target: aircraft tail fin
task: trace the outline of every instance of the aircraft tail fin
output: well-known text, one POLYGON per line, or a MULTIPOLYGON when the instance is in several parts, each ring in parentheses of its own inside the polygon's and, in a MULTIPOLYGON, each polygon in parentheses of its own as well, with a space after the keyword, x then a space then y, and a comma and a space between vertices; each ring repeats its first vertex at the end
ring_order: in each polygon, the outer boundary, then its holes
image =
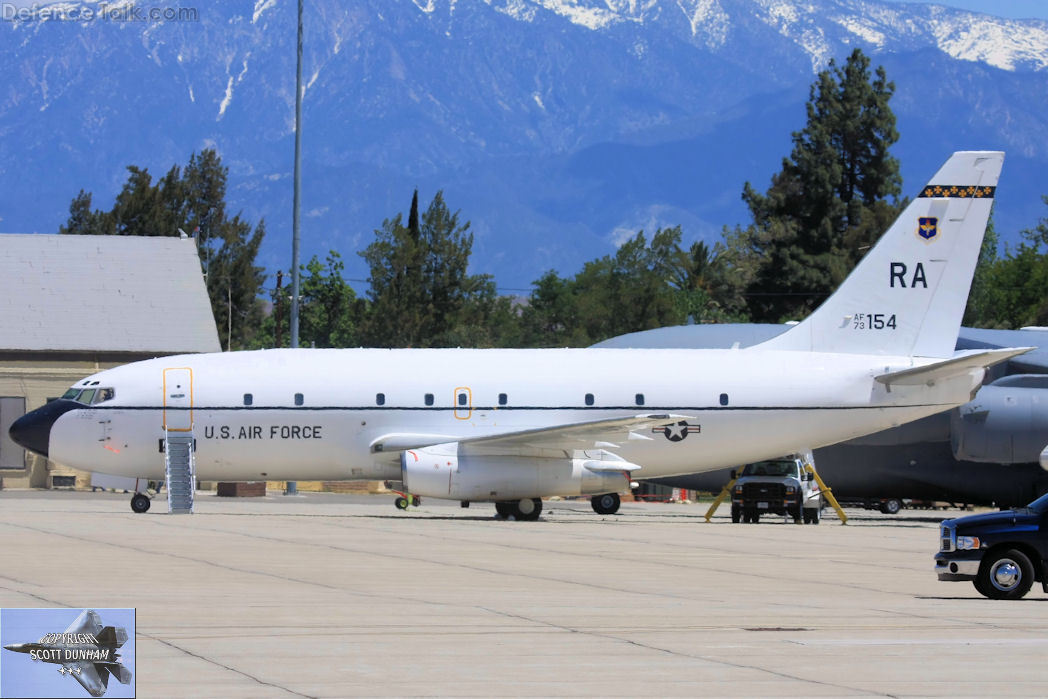
POLYGON ((110 646, 117 648, 121 647, 128 639, 128 635, 126 629, 122 627, 105 626, 100 630, 96 636, 99 645, 110 646))
POLYGON ((785 333, 755 347, 763 349, 946 358, 952 356, 1004 157, 1002 151, 955 152, 857 265, 833 295, 810 316, 785 333))

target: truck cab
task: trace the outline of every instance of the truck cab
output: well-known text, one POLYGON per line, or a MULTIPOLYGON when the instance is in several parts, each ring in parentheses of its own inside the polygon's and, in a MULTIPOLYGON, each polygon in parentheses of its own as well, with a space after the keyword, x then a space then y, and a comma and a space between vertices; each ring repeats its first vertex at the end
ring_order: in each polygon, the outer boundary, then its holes
POLYGON ((805 470, 805 465, 811 462, 810 455, 798 454, 790 456, 747 464, 739 473, 733 472, 732 476, 735 480, 731 490, 732 503, 731 514, 733 522, 757 523, 763 514, 775 514, 792 517, 798 523, 803 519, 804 523, 818 524, 821 519, 822 496, 812 473, 805 470))
POLYGON ((1020 599, 1030 590, 1034 582, 1041 582, 1043 591, 1048 592, 1048 575, 1046 569, 1048 558, 1048 493, 1022 508, 977 514, 943 521, 940 526, 940 550, 935 556, 935 568, 939 581, 971 581, 978 592, 988 598, 1007 600, 1020 599))

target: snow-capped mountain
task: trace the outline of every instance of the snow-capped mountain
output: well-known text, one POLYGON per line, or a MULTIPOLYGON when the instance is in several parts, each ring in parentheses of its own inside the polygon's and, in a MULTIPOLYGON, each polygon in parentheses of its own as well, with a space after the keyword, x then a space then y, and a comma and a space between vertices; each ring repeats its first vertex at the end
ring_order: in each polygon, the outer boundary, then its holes
MULTIPOLYGON (((397 0, 311 0, 306 5, 303 232, 305 256, 339 249, 353 278, 366 274, 355 255, 385 218, 405 209, 416 185, 424 202, 440 187, 476 231, 474 269, 493 273, 504 288, 522 288, 550 267, 569 273, 639 228, 683 224, 687 236, 716 239, 722 226, 748 221, 739 197, 745 179, 762 188, 790 149, 789 133, 802 127, 808 88, 817 71, 861 46, 898 86, 893 103, 902 137, 896 149, 910 195, 953 149, 1000 148, 1008 152, 996 213, 998 231, 1007 239, 1045 213, 1039 197, 1048 190, 1048 22, 1009 20, 929 5, 855 0, 397 0)), ((134 3, 5 4, 0 29, 0 56, 9 73, 0 94, 0 232, 54 231, 65 220, 68 203, 81 187, 94 192, 96 206, 109 207, 130 163, 147 167, 157 176, 203 147, 215 145, 231 171, 230 203, 254 221, 265 215, 269 230, 261 260, 272 269, 289 266, 296 21, 294 0, 262 0, 187 6, 134 3)))

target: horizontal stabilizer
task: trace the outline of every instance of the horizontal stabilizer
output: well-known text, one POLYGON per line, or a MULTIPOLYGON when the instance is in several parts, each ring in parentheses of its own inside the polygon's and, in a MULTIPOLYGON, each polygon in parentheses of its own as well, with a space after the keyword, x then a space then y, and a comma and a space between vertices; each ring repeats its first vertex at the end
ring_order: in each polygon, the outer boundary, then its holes
POLYGON ((958 376, 970 370, 989 367, 1036 348, 1012 348, 973 352, 923 366, 885 373, 875 377, 876 381, 889 386, 896 385, 930 385, 942 379, 958 376))

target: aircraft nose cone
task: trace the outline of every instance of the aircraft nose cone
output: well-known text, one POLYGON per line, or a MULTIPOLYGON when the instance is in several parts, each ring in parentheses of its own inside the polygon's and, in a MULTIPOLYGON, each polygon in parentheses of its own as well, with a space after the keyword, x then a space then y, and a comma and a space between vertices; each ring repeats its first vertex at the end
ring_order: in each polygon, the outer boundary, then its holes
POLYGON ((84 406, 74 401, 60 399, 51 402, 26 414, 14 421, 9 430, 9 436, 16 443, 26 449, 46 457, 49 451, 50 429, 60 416, 69 411, 84 406))
POLYGON ((15 643, 13 644, 8 644, 3 646, 5 649, 17 652, 23 652, 24 648, 24 644, 20 643, 15 643))

